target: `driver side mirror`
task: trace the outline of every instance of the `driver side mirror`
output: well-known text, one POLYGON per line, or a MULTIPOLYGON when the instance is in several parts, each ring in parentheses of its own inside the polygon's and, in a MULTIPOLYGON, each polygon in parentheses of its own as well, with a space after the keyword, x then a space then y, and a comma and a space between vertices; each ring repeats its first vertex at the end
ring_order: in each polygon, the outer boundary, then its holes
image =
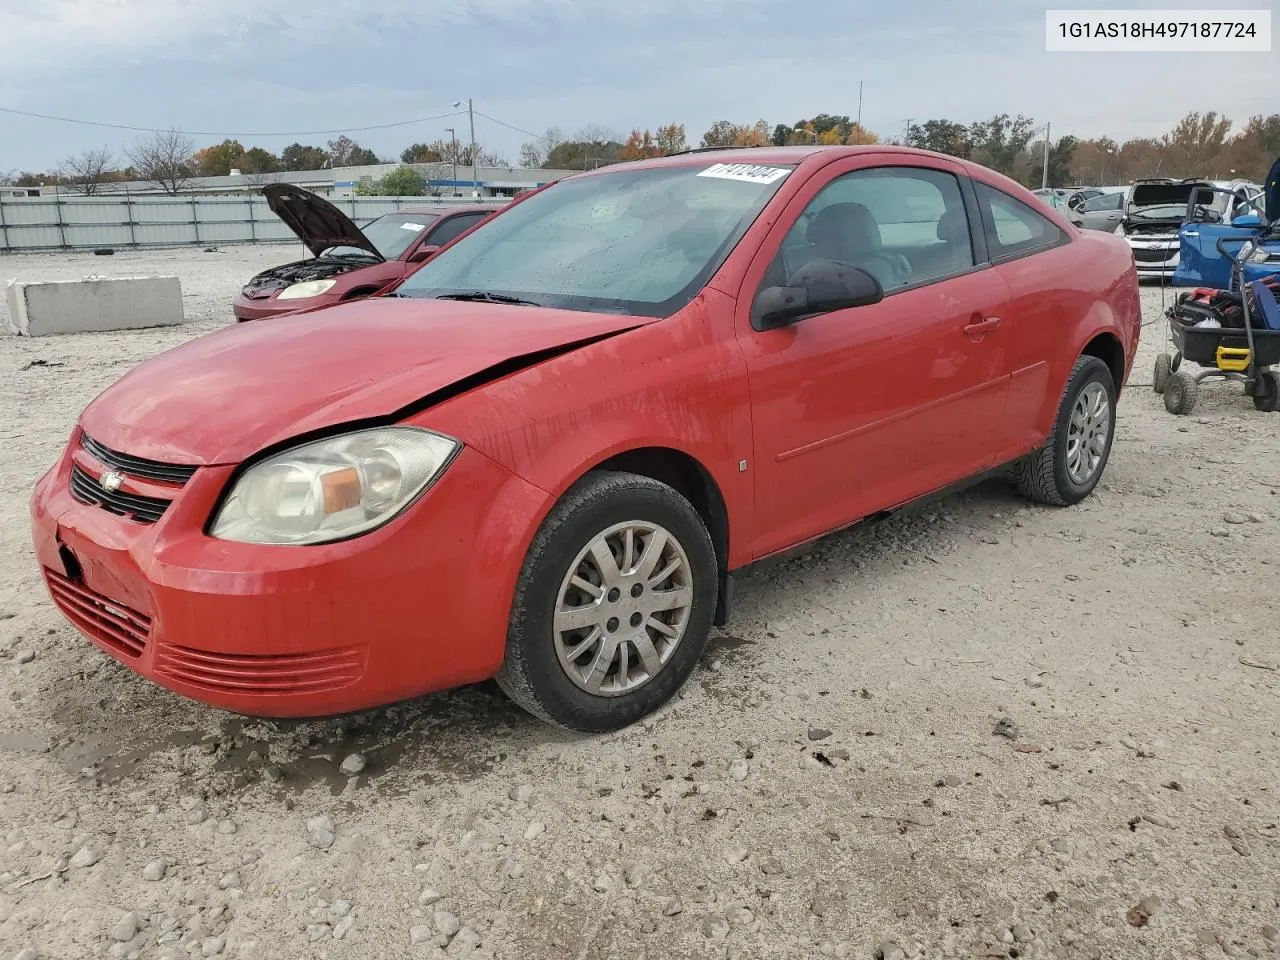
POLYGON ((805 317, 877 303, 883 299, 884 291, 879 281, 866 270, 833 261, 815 261, 794 272, 785 285, 764 287, 757 295, 752 312, 752 326, 761 331, 788 325, 805 317))
POLYGON ((409 263, 421 263, 426 261, 441 249, 440 245, 427 244, 421 247, 412 254, 409 259, 409 263))

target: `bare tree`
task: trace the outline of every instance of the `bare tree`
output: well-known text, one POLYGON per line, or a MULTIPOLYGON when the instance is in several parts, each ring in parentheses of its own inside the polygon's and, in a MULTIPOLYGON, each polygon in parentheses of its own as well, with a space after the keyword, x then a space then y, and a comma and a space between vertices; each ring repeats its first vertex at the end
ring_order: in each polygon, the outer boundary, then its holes
POLYGON ((75 191, 86 196, 93 196, 114 171, 115 158, 110 148, 104 147, 100 149, 90 149, 78 154, 67 157, 63 162, 59 171, 65 182, 75 191))
POLYGON ((17 170, 0 170, 0 185, 8 185, 12 184, 17 173, 17 170))
POLYGON ((194 142, 188 137, 174 130, 152 133, 138 141, 125 152, 141 179, 154 183, 166 193, 176 195, 188 187, 194 175, 194 165, 192 161, 194 142))

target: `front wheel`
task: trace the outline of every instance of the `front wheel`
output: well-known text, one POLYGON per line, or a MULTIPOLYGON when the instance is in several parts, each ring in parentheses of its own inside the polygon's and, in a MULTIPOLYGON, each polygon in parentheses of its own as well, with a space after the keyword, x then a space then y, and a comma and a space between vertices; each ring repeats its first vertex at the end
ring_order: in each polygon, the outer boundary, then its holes
POLYGON ((694 507, 673 488, 641 475, 604 471, 590 474, 570 489, 551 511, 532 542, 518 582, 510 618, 505 658, 496 680, 511 700, 545 721, 580 733, 608 732, 630 725, 666 703, 690 676, 709 636, 717 598, 718 568, 710 535, 694 507))
POLYGON ((1259 375, 1253 398, 1254 405, 1257 410, 1263 412, 1275 412, 1280 411, 1280 374, 1275 371, 1262 371, 1259 375))
POLYGON ((1075 363, 1063 394, 1053 428, 1044 446, 1017 464, 1016 482, 1020 492, 1029 499, 1041 503, 1058 506, 1072 505, 1084 499, 1097 485, 1108 461, 1113 439, 1115 420, 1116 387, 1108 366, 1096 357, 1082 356, 1075 363))
POLYGON ((1165 386, 1164 395, 1164 403, 1167 411, 1176 415, 1189 415, 1194 409, 1198 400, 1199 387, 1195 376, 1186 371, 1176 371, 1171 376, 1165 386))
POLYGON ((1172 359, 1168 353, 1162 352, 1156 356, 1153 378, 1153 391, 1158 394, 1162 394, 1170 376, 1173 372, 1172 359))

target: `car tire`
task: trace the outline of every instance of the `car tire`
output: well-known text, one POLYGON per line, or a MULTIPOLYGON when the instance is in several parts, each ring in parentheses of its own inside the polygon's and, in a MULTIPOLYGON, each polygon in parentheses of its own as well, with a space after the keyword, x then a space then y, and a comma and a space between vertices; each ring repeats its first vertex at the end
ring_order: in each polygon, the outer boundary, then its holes
POLYGON ((526 555, 513 599, 504 661, 495 680, 517 705, 548 723, 584 734, 619 730, 639 720, 670 700, 692 673, 708 639, 717 602, 718 566, 710 535, 694 507, 672 487, 632 473, 599 471, 589 474, 566 492, 542 523, 526 555), (674 602, 675 591, 687 591, 688 604, 679 609, 656 609, 674 602), (643 553, 660 543, 663 553, 651 560, 643 553), (627 529, 631 531, 632 555, 626 556, 627 529), (669 539, 655 540, 655 530, 669 539))
POLYGON ((1255 392, 1252 399, 1255 407, 1259 412, 1275 412, 1280 411, 1280 374, 1275 371, 1263 371, 1259 374, 1255 392))
POLYGON ((1082 356, 1075 362, 1068 380, 1050 433, 1044 446, 1017 463, 1016 483, 1020 493, 1032 501, 1053 506, 1068 506, 1080 502, 1092 492, 1104 472, 1112 446, 1115 424, 1116 386, 1108 366, 1096 357, 1082 356))
POLYGON ((1164 403, 1167 411, 1176 415, 1188 415, 1193 411, 1198 400, 1199 385, 1194 375, 1186 371, 1176 371, 1171 376, 1165 386, 1164 395, 1164 403))
POLYGON ((1153 376, 1153 391, 1158 394, 1162 394, 1165 386, 1173 371, 1172 360, 1169 354, 1162 351, 1156 358, 1153 376))

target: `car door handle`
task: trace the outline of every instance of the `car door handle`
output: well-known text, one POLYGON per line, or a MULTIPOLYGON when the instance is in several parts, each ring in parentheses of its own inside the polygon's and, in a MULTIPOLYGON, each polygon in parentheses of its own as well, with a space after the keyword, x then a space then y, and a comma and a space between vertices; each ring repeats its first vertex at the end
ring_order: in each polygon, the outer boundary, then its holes
POLYGON ((1001 322, 999 317, 974 318, 962 328, 962 332, 968 336, 975 336, 984 334, 998 328, 1001 322))
POLYGON ((1200 232, 1192 230, 1184 230, 1183 233, 1184 236, 1193 237, 1198 237, 1200 232))

